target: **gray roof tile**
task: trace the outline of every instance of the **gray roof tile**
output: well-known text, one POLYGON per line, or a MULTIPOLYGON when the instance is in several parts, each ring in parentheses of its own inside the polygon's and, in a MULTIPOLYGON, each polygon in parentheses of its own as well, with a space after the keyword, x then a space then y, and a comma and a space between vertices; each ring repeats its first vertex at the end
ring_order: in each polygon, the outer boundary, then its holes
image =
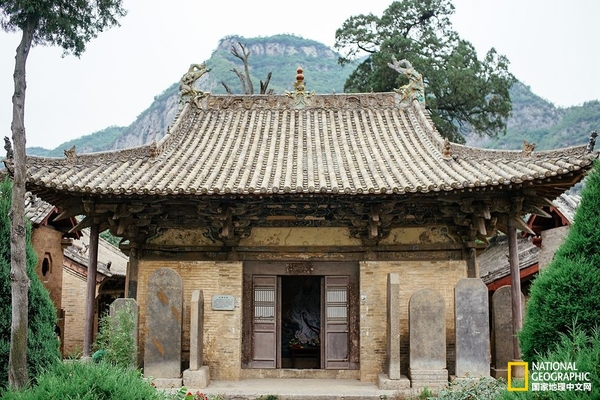
POLYGON ((396 93, 371 93, 363 94, 315 95, 305 108, 295 108, 290 97, 274 95, 232 96, 206 96, 199 108, 189 104, 180 112, 168 134, 158 143, 130 149, 57 159, 28 157, 28 185, 75 193, 119 194, 123 195, 144 194, 160 195, 183 194, 193 195, 315 193, 345 194, 416 193, 435 192, 487 186, 497 186, 555 177, 589 167, 596 155, 586 153, 585 146, 527 154, 520 151, 499 151, 478 149, 451 143, 450 154, 445 154, 444 141, 434 127, 424 106, 416 101, 402 102, 396 93))

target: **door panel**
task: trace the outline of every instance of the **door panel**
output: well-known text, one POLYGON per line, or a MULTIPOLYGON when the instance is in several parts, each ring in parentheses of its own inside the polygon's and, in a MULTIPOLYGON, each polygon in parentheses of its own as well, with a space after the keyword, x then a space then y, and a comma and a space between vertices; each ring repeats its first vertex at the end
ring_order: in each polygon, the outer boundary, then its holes
POLYGON ((325 293, 324 297, 325 319, 325 343, 324 347, 325 369, 349 369, 348 348, 348 335, 349 329, 348 306, 348 295, 349 277, 345 276, 325 276, 325 293))
POLYGON ((254 302, 253 311, 253 335, 252 368, 276 368, 277 364, 277 301, 277 280, 276 276, 253 276, 253 298, 254 302))

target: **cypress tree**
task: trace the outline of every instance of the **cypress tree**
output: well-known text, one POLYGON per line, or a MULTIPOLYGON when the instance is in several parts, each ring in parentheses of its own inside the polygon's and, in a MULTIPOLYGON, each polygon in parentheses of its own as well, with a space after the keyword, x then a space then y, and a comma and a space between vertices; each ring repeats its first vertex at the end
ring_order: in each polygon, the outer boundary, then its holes
MULTIPOLYGON (((27 223, 26 248, 27 272, 30 280, 28 317, 29 321, 27 348, 27 367, 30 380, 60 359, 58 338, 55 333, 56 317, 56 312, 48 292, 36 274, 37 257, 31 243, 31 225, 27 223)), ((11 320, 10 237, 10 217, 12 189, 11 181, 5 180, 0 183, 0 302, 2 309, 0 316, 0 386, 8 386, 8 366, 11 330, 11 320)))
POLYGON ((534 361, 554 347, 560 340, 560 333, 568 334, 575 324, 590 336, 595 328, 600 325, 600 164, 596 160, 594 168, 587 177, 586 184, 582 192, 582 199, 566 238, 555 254, 552 261, 538 276, 532 283, 523 328, 519 336, 523 359, 527 361, 534 361))

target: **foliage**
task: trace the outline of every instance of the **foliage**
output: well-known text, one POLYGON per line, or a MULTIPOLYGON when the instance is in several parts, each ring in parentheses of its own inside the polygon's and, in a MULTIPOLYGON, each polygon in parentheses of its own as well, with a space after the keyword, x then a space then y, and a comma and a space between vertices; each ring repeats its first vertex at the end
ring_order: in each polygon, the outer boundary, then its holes
POLYGON ((105 314, 99 321, 99 331, 93 347, 101 357, 101 358, 109 363, 123 368, 136 366, 137 360, 137 347, 135 343, 134 334, 136 327, 136 322, 133 310, 128 306, 124 306, 115 310, 113 318, 109 314, 105 314))
MULTIPOLYGON (((27 365, 30 379, 32 379, 41 371, 59 360, 59 343, 54 330, 56 325, 56 311, 47 291, 35 272, 37 258, 31 243, 31 225, 27 223, 26 245, 27 273, 30 280, 28 317, 29 323, 29 329, 27 345, 27 365)), ((0 315, 0 387, 7 385, 8 379, 9 342, 11 326, 11 310, 10 249, 10 223, 9 214, 11 207, 11 184, 10 180, 4 180, 0 185, 0 304, 4 304, 3 311, 0 315)))
POLYGON ((591 380, 591 391, 577 391, 573 390, 559 391, 531 391, 532 380, 529 378, 529 391, 525 392, 506 392, 499 398, 503 400, 515 399, 520 400, 532 399, 539 400, 556 400, 587 399, 594 400, 600 398, 600 330, 594 328, 591 332, 587 332, 575 324, 571 326, 568 334, 560 333, 558 342, 545 354, 538 359, 539 362, 573 362, 579 372, 589 372, 589 376, 591 380))
POLYGON ((548 352, 560 338, 559 333, 567 333, 574 318, 583 331, 589 333, 595 329, 600 320, 600 217, 598 213, 600 206, 600 162, 596 161, 594 168, 587 178, 585 186, 581 194, 582 199, 566 238, 555 254, 552 261, 532 283, 523 328, 519 335, 523 358, 527 361, 534 361, 542 355, 548 352))
POLYGON ((335 48, 346 53, 339 59, 342 66, 364 54, 368 54, 346 81, 345 91, 364 92, 374 91, 378 92, 391 91, 407 83, 407 78, 388 67, 393 57, 408 60, 424 76, 427 108, 431 111, 433 121, 442 135, 456 142, 464 142, 463 135, 469 131, 494 137, 500 132, 504 132, 511 109, 509 90, 515 79, 508 69, 508 59, 491 48, 483 60, 479 60, 472 44, 460 38, 452 28, 450 17, 455 11, 450 0, 404 0, 394 2, 378 17, 372 14, 353 16, 347 19, 337 31, 335 48))
POLYGON ((447 388, 440 391, 437 396, 429 397, 429 399, 454 400, 469 400, 473 399, 482 400, 490 400, 495 399, 503 393, 506 389, 506 382, 501 379, 497 380, 489 377, 483 377, 476 379, 456 380, 451 382, 447 388))
POLYGON ((426 400, 431 397, 434 397, 434 393, 428 388, 426 387, 422 389, 420 394, 416 398, 416 400, 426 400))
POLYGON ((135 369, 118 367, 105 362, 97 363, 74 361, 60 363, 39 375, 37 385, 31 388, 20 391, 10 390, 2 394, 4 399, 10 400, 59 399, 99 400, 123 399, 140 400, 164 399, 163 394, 157 390, 148 382, 144 380, 140 372, 135 369))
POLYGON ((29 23, 34 23, 33 45, 43 45, 58 46, 62 48, 65 54, 72 54, 79 56, 84 52, 87 42, 96 37, 98 33, 110 27, 118 25, 117 18, 122 17, 127 13, 121 6, 122 0, 84 1, 59 0, 47 1, 15 0, 3 0, 0 4, 0 24, 4 30, 11 31, 24 30, 29 23))
POLYGON ((120 242, 122 238, 112 235, 110 231, 106 230, 100 233, 100 238, 104 239, 105 240, 109 243, 116 247, 118 247, 120 242))

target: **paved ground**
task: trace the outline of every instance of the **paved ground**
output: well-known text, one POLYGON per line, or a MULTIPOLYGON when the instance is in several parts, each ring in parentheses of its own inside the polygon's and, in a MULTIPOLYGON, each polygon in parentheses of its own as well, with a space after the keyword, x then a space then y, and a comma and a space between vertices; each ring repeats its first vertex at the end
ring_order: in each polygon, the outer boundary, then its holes
POLYGON ((204 394, 220 394, 229 400, 254 400, 259 399, 268 400, 268 395, 276 395, 278 400, 301 400, 310 399, 333 400, 375 400, 386 399, 391 400, 417 397, 421 390, 408 389, 401 392, 393 390, 380 390, 376 384, 344 379, 248 379, 239 381, 212 381, 206 389, 187 388, 193 393, 199 391, 204 394))

